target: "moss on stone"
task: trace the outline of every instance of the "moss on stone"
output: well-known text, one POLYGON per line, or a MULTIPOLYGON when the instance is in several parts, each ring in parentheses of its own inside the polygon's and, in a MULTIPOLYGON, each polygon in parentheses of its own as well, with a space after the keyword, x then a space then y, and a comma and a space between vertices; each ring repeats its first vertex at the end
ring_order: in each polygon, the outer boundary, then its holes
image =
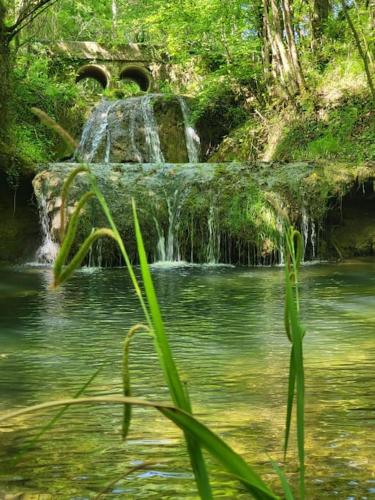
MULTIPOLYGON (((162 233, 166 240, 172 223, 174 236, 178 243, 179 256, 183 259, 206 263, 209 253, 216 252, 216 258, 224 262, 241 263, 276 263, 280 257, 282 221, 284 214, 288 214, 289 220, 298 227, 302 227, 302 216, 307 217, 321 230, 321 257, 337 254, 329 231, 325 230, 327 214, 336 209, 335 201, 340 200, 362 183, 370 185, 375 175, 374 165, 368 164, 353 165, 345 164, 321 164, 302 162, 298 163, 208 164, 167 164, 163 166, 145 165, 93 165, 92 169, 110 206, 133 260, 137 260, 131 211, 131 198, 135 198, 148 254, 151 261, 157 259, 156 250, 159 237, 162 233)), ((52 219, 56 219, 59 191, 63 180, 73 165, 55 164, 37 176, 33 184, 39 197, 43 191, 49 202, 52 219)), ((80 225, 78 245, 92 228, 107 224, 95 200, 86 211, 80 225)), ((109 241, 100 244, 101 259, 109 264, 118 263, 118 253, 109 241)), ((71 205, 89 186, 84 176, 80 176, 71 194, 71 205)), ((354 248, 349 254, 357 253, 354 248)))

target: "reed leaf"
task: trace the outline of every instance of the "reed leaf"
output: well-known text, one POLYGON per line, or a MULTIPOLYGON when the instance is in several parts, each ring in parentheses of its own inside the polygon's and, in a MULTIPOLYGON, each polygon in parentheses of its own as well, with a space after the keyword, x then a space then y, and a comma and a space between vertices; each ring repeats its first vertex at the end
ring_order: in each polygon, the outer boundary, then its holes
MULTIPOLYGON (((159 356, 159 361, 161 365, 173 400, 176 406, 190 413, 192 412, 190 401, 186 396, 184 387, 181 381, 175 364, 172 355, 167 338, 150 271, 145 250, 135 205, 134 199, 132 200, 136 239, 138 252, 145 291, 149 307, 154 331, 155 346, 159 356)), ((200 446, 199 441, 192 439, 191 435, 185 433, 185 437, 192 467, 196 480, 198 489, 202 499, 206 500, 213 499, 206 466, 200 446)))
POLYGON ((59 406, 75 405, 82 404, 128 404, 146 407, 155 408, 167 418, 173 422, 187 435, 189 435, 197 441, 230 473, 239 479, 246 489, 258 500, 274 500, 279 498, 273 493, 254 470, 229 446, 218 436, 191 414, 169 404, 165 404, 134 398, 129 398, 121 396, 99 396, 48 402, 33 406, 0 416, 0 423, 15 418, 59 406))
POLYGON ((46 113, 40 109, 36 107, 31 107, 31 111, 34 115, 38 117, 41 122, 47 127, 52 130, 57 134, 58 134, 63 141, 69 149, 69 153, 73 153, 78 146, 78 142, 60 125, 46 113))
POLYGON ((292 344, 290 360, 288 390, 286 422, 284 442, 284 457, 286 457, 287 450, 291 425, 291 417, 295 398, 296 400, 296 409, 297 441, 299 468, 299 488, 301 500, 303 500, 305 495, 305 488, 304 484, 305 470, 304 431, 304 375, 303 352, 303 339, 305 332, 300 322, 299 313, 299 301, 298 274, 301 261, 303 254, 303 241, 300 233, 290 226, 285 232, 285 238, 287 262, 285 269, 285 292, 286 298, 285 315, 286 333, 292 344))
POLYGON ((54 263, 54 274, 60 275, 62 271, 63 266, 67 259, 76 235, 77 230, 81 211, 89 200, 91 198, 96 195, 91 191, 86 193, 82 196, 78 202, 76 207, 69 221, 67 231, 65 236, 63 240, 59 251, 54 263))
MULTIPOLYGON (((130 329, 126 337, 124 342, 123 357, 123 369, 122 373, 123 385, 123 393, 125 397, 131 397, 131 390, 130 375, 129 364, 130 346, 133 339, 136 333, 141 332, 145 332, 150 333, 150 329, 145 325, 141 324, 137 324, 130 329)), ((124 405, 124 411, 122 429, 122 439, 126 440, 129 431, 131 420, 132 412, 130 403, 129 404, 124 405)))
POLYGON ((65 226, 66 208, 69 191, 71 186, 78 174, 83 173, 89 174, 90 172, 89 167, 81 165, 73 170, 68 176, 65 181, 62 188, 61 195, 60 220, 60 241, 62 242, 64 238, 65 234, 65 226))
POLYGON ((294 497, 284 472, 280 466, 275 462, 272 462, 272 465, 280 480, 283 490, 285 496, 285 500, 294 500, 294 497))
MULTIPOLYGON (((44 426, 42 428, 24 448, 22 448, 12 462, 14 466, 19 462, 26 453, 39 441, 41 437, 57 423, 62 417, 68 409, 69 409, 70 405, 66 405, 44 426)), ((79 398, 94 380, 98 375, 102 369, 102 367, 100 367, 77 392, 73 397, 75 399, 79 398)))
POLYGON ((286 461, 291 425, 292 412, 293 404, 295 389, 295 369, 293 356, 293 345, 290 354, 289 373, 288 382, 287 407, 286 422, 285 428, 284 445, 284 462, 286 461))
POLYGON ((66 281, 81 264, 85 257, 89 251, 93 243, 98 239, 103 237, 107 237, 112 238, 116 240, 115 236, 111 230, 107 228, 101 228, 93 231, 85 240, 75 255, 64 269, 58 275, 56 271, 54 273, 54 280, 53 287, 56 287, 66 281))

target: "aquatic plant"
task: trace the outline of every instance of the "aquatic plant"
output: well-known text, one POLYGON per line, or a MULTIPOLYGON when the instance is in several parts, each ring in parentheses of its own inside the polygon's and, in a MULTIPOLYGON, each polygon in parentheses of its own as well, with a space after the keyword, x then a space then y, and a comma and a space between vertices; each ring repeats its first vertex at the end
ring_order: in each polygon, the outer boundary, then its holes
MULTIPOLYGON (((143 294, 141 285, 137 279, 125 247, 104 197, 99 188, 95 177, 87 166, 82 165, 72 171, 64 183, 61 196, 60 219, 61 223, 60 234, 62 244, 54 265, 54 275, 53 288, 65 282, 80 265, 94 242, 99 238, 106 237, 113 239, 120 249, 145 317, 145 325, 137 325, 130 330, 124 344, 123 369, 123 396, 109 397, 81 397, 82 389, 74 398, 61 401, 48 402, 11 413, 0 418, 0 422, 10 418, 57 406, 64 407, 44 429, 50 428, 70 405, 102 403, 120 404, 124 405, 124 413, 122 434, 126 439, 131 420, 131 405, 137 405, 154 408, 183 430, 191 463, 200 497, 205 500, 213 498, 207 470, 202 450, 204 448, 223 465, 226 470, 241 482, 245 489, 257 499, 274 499, 279 498, 250 465, 218 436, 193 416, 192 407, 188 391, 182 382, 169 345, 148 262, 136 209, 135 202, 132 203, 137 247, 142 277, 143 294), (148 401, 130 397, 129 350, 132 339, 138 331, 145 331, 153 338, 159 361, 174 405, 148 401), (86 204, 93 198, 97 199, 110 227, 94 228, 75 254, 70 256, 82 212, 86 204), (88 175, 90 182, 90 190, 79 199, 67 224, 66 215, 70 188, 79 174, 88 175)), ((285 316, 285 326, 288 337, 292 344, 290 361, 288 399, 284 450, 286 455, 291 425, 291 419, 294 399, 296 396, 297 418, 297 436, 300 470, 300 499, 304 498, 304 377, 302 344, 304 332, 299 319, 298 272, 303 252, 303 244, 300 234, 288 226, 285 230, 285 248, 287 259, 285 270, 286 293, 285 316)), ((272 464, 279 477, 286 498, 292 500, 293 496, 283 471, 277 464, 272 464)))

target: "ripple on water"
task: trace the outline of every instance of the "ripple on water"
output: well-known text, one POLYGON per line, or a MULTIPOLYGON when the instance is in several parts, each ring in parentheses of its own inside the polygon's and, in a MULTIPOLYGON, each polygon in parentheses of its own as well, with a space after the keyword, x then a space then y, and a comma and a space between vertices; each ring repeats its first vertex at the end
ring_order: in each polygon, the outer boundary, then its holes
MULTIPOLYGON (((280 461, 285 414, 285 398, 289 345, 283 332, 283 270, 272 268, 238 268, 189 266, 181 265, 172 267, 154 266, 152 270, 169 337, 182 375, 187 381, 196 414, 222 436, 251 463, 276 484, 277 480, 270 472, 269 457, 280 461)), ((50 268, 18 268, 0 270, 0 406, 3 410, 74 395, 98 367, 103 369, 87 390, 86 395, 121 394, 121 369, 123 340, 128 328, 144 319, 125 270, 83 269, 58 291, 47 290, 52 277, 50 268)), ((366 497, 374 493, 372 456, 374 447, 373 418, 373 400, 375 352, 374 264, 354 263, 349 266, 315 265, 302 269, 302 312, 307 331, 305 342, 306 372, 306 431, 308 499, 366 497)), ((1 428, 2 442, 0 458, 3 465, 0 491, 49 493, 54 498, 91 498, 117 478, 108 495, 135 498, 197 498, 181 433, 160 415, 146 409, 136 408, 128 442, 120 440, 122 407, 71 407, 56 427, 43 436, 16 469, 5 468, 5 460, 35 435, 46 422, 45 418, 23 418, 1 428), (125 478, 126 471, 138 464, 153 464, 125 478)), ((132 391, 135 396, 166 400, 167 392, 150 337, 141 333, 134 340, 131 352, 132 391)), ((246 498, 237 484, 212 463, 213 482, 217 498, 246 498)), ((295 452, 291 451, 288 475, 293 481, 296 465, 295 452)))

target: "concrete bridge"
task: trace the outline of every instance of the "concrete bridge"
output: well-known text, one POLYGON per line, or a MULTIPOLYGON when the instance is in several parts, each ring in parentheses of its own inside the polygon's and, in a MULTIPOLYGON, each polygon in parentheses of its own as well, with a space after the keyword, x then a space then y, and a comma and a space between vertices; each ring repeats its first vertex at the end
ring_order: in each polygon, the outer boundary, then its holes
POLYGON ((95 42, 83 42, 73 41, 71 42, 60 42, 48 47, 48 51, 54 57, 66 61, 66 65, 71 68, 76 82, 89 78, 95 79, 104 88, 116 88, 120 81, 132 81, 139 85, 141 90, 146 92, 159 90, 160 84, 164 81, 169 80, 168 59, 166 55, 160 56, 155 48, 144 44, 128 44, 109 48, 95 42))

